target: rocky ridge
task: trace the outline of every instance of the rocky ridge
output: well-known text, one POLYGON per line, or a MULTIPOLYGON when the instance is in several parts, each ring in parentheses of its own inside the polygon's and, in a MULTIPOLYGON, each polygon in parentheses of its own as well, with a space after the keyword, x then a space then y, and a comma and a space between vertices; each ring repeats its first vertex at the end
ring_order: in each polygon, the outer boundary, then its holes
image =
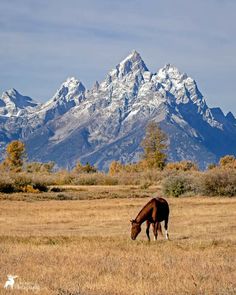
POLYGON ((215 161, 225 154, 235 154, 236 140, 236 120, 231 112, 225 116, 220 108, 209 108, 195 81, 185 73, 181 73, 175 66, 168 64, 154 73, 150 72, 138 52, 134 51, 109 72, 102 83, 96 82, 91 90, 86 90, 83 84, 74 77, 67 79, 48 102, 41 104, 35 102, 31 98, 21 95, 15 90, 6 91, 0 100, 0 144, 2 148, 13 139, 20 139, 26 142, 29 159, 36 161, 55 161, 59 167, 72 168, 78 160, 94 164, 100 169, 107 170, 112 160, 118 160, 125 163, 138 161, 142 152, 140 144, 145 132, 145 128, 150 119, 158 122, 169 138, 169 148, 168 153, 170 161, 187 159, 197 162, 202 168, 215 161))

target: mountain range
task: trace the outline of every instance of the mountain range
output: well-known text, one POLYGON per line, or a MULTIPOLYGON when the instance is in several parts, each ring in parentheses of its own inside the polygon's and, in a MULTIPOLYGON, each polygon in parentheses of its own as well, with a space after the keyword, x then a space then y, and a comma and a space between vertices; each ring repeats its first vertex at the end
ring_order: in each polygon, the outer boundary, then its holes
POLYGON ((13 89, 4 92, 0 99, 0 136, 1 158, 4 158, 4 148, 11 140, 21 140, 25 142, 29 160, 45 162, 54 161, 58 167, 73 168, 78 160, 84 163, 88 162, 94 165, 99 169, 106 171, 113 159, 124 163, 140 161, 142 151, 140 144, 145 134, 147 123, 154 120, 168 136, 168 161, 190 160, 196 162, 201 168, 205 168, 209 163, 217 162, 222 155, 229 154, 236 155, 236 119, 231 112, 225 115, 220 108, 210 108, 198 88, 196 81, 169 63, 155 73, 150 72, 138 52, 134 51, 109 72, 101 84, 96 81, 92 89, 86 89, 82 82, 73 77, 66 80, 47 103, 39 103, 30 97, 21 95, 17 90, 13 89))

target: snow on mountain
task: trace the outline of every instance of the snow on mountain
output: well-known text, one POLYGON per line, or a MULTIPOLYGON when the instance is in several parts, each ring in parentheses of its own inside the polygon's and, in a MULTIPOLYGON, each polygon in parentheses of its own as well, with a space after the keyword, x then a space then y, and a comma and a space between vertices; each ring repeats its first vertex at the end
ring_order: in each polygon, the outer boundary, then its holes
MULTIPOLYGON (((225 116, 219 108, 209 108, 194 79, 179 71, 175 66, 167 64, 156 73, 150 73, 138 51, 134 51, 110 71, 102 83, 96 82, 90 90, 86 90, 82 83, 74 78, 68 78, 61 86, 51 100, 40 106, 25 106, 26 112, 20 113, 13 110, 8 102, 8 110, 0 123, 3 131, 0 135, 0 143, 5 144, 13 138, 23 139, 26 143, 30 159, 41 161, 55 161, 58 166, 72 168, 78 160, 96 165, 100 169, 107 170, 111 161, 131 162, 138 161, 142 152, 140 143, 145 133, 145 128, 149 121, 153 120, 159 123, 162 129, 169 135, 169 159, 173 161, 186 159, 198 162, 201 167, 206 167, 207 163, 215 162, 221 156, 228 153, 235 154, 236 140, 236 120, 231 112, 225 116), (19 114, 16 118, 15 114, 19 114)), ((7 98, 0 102, 0 110, 7 107, 7 98)), ((18 105, 20 100, 16 99, 18 105)))
POLYGON ((60 115, 62 115, 68 111, 72 108, 80 104, 85 98, 85 90, 86 90, 84 86, 80 81, 73 77, 71 77, 66 80, 60 87, 57 91, 53 98, 41 106, 37 113, 40 117, 44 118, 45 122, 51 120, 60 115))
POLYGON ((222 126, 214 117, 203 96, 199 90, 196 81, 194 80, 185 73, 181 73, 175 66, 168 64, 163 67, 163 68, 159 70, 157 74, 154 78, 164 86, 165 90, 171 93, 175 98, 175 102, 183 109, 185 109, 185 104, 189 113, 191 109, 194 114, 198 113, 202 116, 203 120, 207 121, 207 123, 213 127, 222 128, 222 126))
POLYGON ((21 95, 21 94, 14 89, 10 89, 2 94, 2 96, 0 99, 0 115, 9 117, 14 116, 20 116, 27 112, 32 112, 39 104, 32 99, 30 97, 21 95))

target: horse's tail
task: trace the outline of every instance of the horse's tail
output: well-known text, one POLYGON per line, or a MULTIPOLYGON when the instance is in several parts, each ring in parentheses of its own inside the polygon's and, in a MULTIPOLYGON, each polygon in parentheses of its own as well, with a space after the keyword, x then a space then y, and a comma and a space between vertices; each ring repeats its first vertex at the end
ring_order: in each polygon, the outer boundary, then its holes
POLYGON ((161 224, 159 221, 158 226, 158 232, 163 236, 161 224))

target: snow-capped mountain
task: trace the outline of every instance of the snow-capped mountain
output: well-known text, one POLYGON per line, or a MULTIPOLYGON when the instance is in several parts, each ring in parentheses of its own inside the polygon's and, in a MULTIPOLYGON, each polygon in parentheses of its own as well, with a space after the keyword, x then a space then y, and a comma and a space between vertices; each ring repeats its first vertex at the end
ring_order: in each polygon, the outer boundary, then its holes
POLYGON ((81 82, 73 77, 72 78, 68 78, 61 86, 51 100, 42 105, 38 113, 39 116, 44 119, 44 122, 54 119, 58 116, 61 116, 75 106, 80 104, 85 98, 85 88, 81 82))
POLYGON ((27 112, 32 112, 39 104, 33 100, 29 97, 21 95, 18 91, 14 89, 10 89, 2 94, 2 96, 0 99, 0 115, 6 116, 7 117, 16 116, 20 116, 26 113, 27 112))
POLYGON ((145 133, 146 124, 154 119, 169 136, 169 160, 173 161, 187 159, 198 162, 201 167, 216 161, 224 154, 236 154, 236 120, 231 112, 225 116, 219 108, 209 108, 195 81, 185 73, 181 73, 175 66, 169 64, 160 69, 155 74, 150 72, 138 52, 134 51, 110 71, 102 83, 96 82, 92 88, 87 91, 80 81, 74 78, 68 78, 61 86, 51 100, 41 105, 35 103, 31 100, 16 99, 16 95, 9 93, 7 99, 5 93, 0 101, 0 138, 1 146, 6 145, 10 140, 18 138, 26 142, 29 158, 38 161, 55 161, 58 166, 72 168, 78 160, 96 165, 100 169, 106 170, 112 160, 118 160, 122 162, 134 162, 139 160, 142 152, 140 143, 145 133), (14 101, 18 108, 22 105, 21 110, 15 110, 8 101, 14 101), (23 100, 29 102, 24 104, 23 100))

